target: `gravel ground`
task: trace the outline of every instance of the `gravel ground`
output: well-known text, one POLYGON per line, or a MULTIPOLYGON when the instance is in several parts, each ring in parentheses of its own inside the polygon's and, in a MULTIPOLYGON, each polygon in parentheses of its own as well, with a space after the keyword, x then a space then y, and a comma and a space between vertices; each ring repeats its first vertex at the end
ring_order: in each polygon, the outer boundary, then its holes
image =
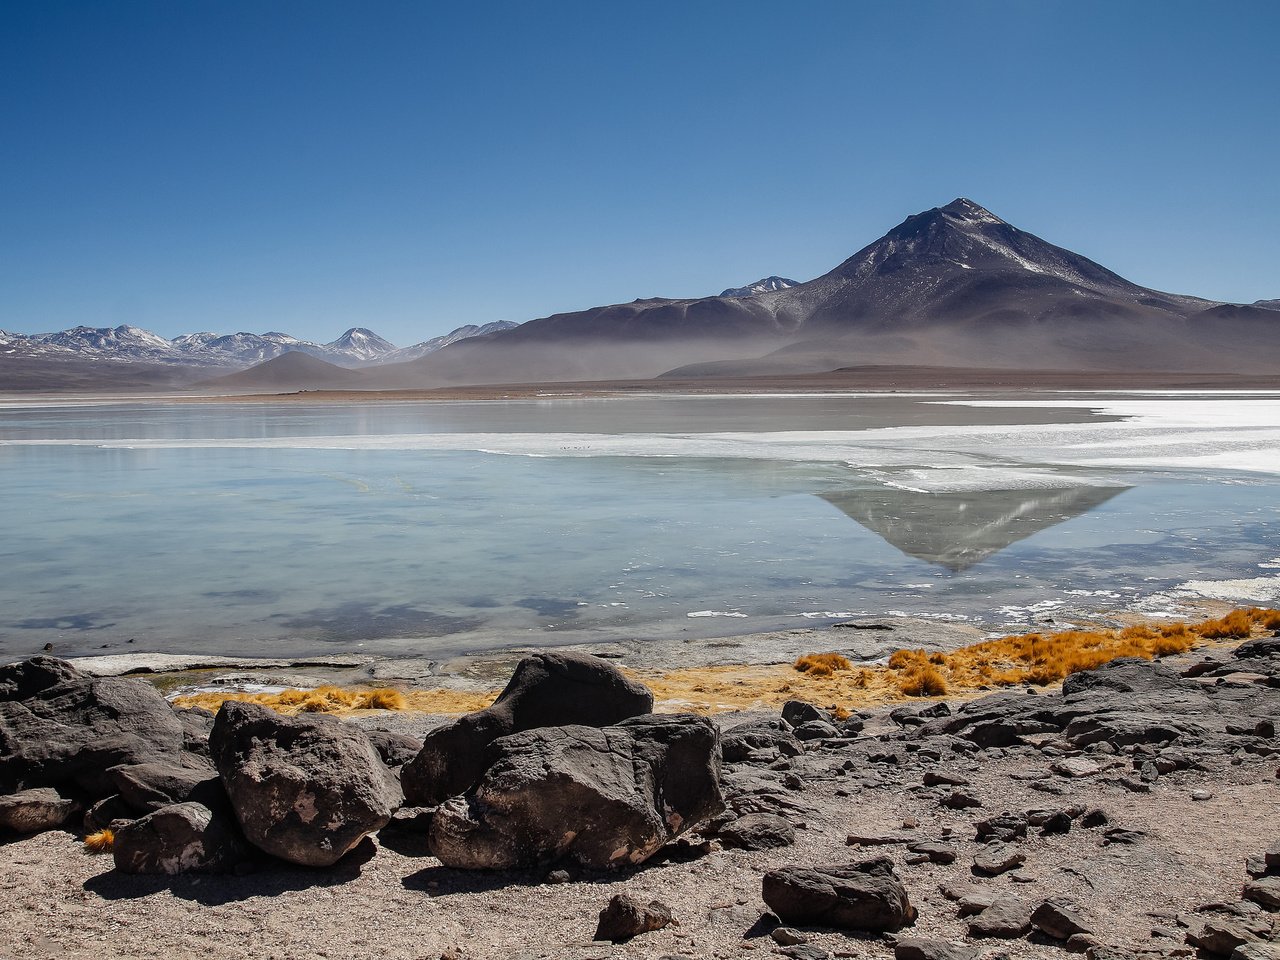
MULTIPOLYGON (((1097 778, 1051 779, 1068 789, 1065 796, 1050 796, 1016 775, 1047 774, 1047 760, 979 756, 971 761, 943 761, 937 768, 966 776, 983 807, 954 812, 906 789, 911 783, 863 789, 843 780, 811 782, 793 798, 808 807, 796 845, 780 851, 716 851, 682 862, 653 863, 629 875, 579 875, 570 883, 547 884, 545 873, 479 874, 443 869, 412 836, 384 836, 331 870, 307 870, 276 864, 243 876, 156 878, 116 874, 110 858, 85 855, 75 835, 59 831, 0 843, 0 958, 217 958, 378 957, 387 960, 437 958, 451 950, 462 958, 656 958, 667 954, 698 958, 765 957, 778 950, 762 921, 761 874, 778 865, 846 862, 885 853, 894 859, 920 916, 912 933, 965 941, 966 926, 937 888, 945 882, 972 881, 973 822, 1003 811, 1085 804, 1103 806, 1117 825, 1147 831, 1137 844, 1101 846, 1101 831, 1076 827, 1066 835, 1032 837, 1018 845, 1029 858, 1017 881, 1008 874, 979 882, 1028 899, 1063 893, 1077 901, 1104 941, 1133 946, 1175 942, 1153 938, 1152 928, 1172 925, 1151 912, 1190 909, 1209 900, 1238 900, 1247 856, 1258 856, 1280 833, 1280 796, 1275 759, 1221 760, 1211 772, 1188 771, 1162 777, 1149 794, 1135 794, 1097 778), (679 923, 620 945, 590 943, 598 912, 615 892, 668 903, 679 923), (933 841, 950 826, 959 840, 960 858, 951 866, 905 864, 901 845, 859 850, 845 845, 846 835, 900 830, 905 819, 919 821, 912 833, 933 841), (1212 800, 1192 801, 1196 788, 1212 791, 1212 800)), ((888 940, 809 930, 810 942, 840 957, 891 957, 888 940)), ((1017 940, 981 942, 986 950, 1013 958, 1068 956, 1056 947, 1017 940)))

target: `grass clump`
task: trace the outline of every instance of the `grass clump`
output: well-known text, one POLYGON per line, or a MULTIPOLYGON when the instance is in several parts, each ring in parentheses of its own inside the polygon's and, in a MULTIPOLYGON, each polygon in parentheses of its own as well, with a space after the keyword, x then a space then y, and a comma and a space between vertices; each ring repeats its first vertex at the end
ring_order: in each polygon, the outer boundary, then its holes
POLYGON ((896 685, 903 695, 914 697, 942 696, 948 692, 947 679, 939 669, 939 665, 945 662, 940 654, 928 654, 922 650, 910 650, 902 649, 892 654, 888 662, 888 669, 896 673, 896 685))
POLYGON ((115 840, 113 831, 109 829, 102 829, 86 836, 84 840, 84 848, 87 853, 94 854, 102 854, 112 852, 115 840))
POLYGON ((174 704, 180 707, 200 707, 215 711, 227 700, 260 704, 285 714, 312 713, 343 714, 361 710, 414 710, 436 713, 463 713, 481 709, 492 704, 495 692, 444 689, 406 692, 393 688, 347 688, 334 685, 327 685, 311 689, 290 689, 275 693, 220 692, 194 694, 175 697, 174 704))
POLYGON ((823 677, 830 676, 839 671, 846 671, 852 668, 851 662, 845 656, 832 652, 825 653, 807 653, 798 658, 793 665, 794 669, 813 677, 823 677))

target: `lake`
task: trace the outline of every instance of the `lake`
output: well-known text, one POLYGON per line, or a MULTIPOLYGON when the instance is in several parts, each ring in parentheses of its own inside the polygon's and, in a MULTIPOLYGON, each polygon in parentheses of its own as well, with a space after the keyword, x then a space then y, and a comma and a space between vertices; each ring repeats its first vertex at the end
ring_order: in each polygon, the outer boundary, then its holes
POLYGON ((283 656, 341 652, 427 655, 501 646, 752 632, 896 613, 969 621, 995 632, 1123 609, 1163 614, 1203 596, 1263 604, 1280 602, 1280 398, 1272 394, 1044 394, 1029 396, 945 394, 544 398, 517 401, 308 404, 129 402, 0 403, 0 457, 6 504, 0 555, 0 660, 28 656, 51 642, 59 655, 147 651, 283 656))

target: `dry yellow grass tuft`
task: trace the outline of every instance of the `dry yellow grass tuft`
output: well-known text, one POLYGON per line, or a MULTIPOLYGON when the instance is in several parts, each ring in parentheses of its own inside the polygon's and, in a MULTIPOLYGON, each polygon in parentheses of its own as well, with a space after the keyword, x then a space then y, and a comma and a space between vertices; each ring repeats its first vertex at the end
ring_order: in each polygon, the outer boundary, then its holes
POLYGON ((849 671, 853 666, 846 657, 837 653, 829 652, 827 653, 812 653, 804 654, 796 660, 793 666, 795 670, 816 677, 830 676, 837 671, 849 671))
POLYGON ((104 829, 87 835, 84 840, 84 848, 87 853, 100 854, 111 852, 114 846, 114 832, 109 829, 104 829))
POLYGON ((181 707, 200 707, 215 711, 227 700, 260 704, 285 714, 307 712, 343 714, 361 710, 410 710, 429 713, 463 713, 481 709, 490 705, 497 695, 496 691, 466 691, 447 689, 419 691, 402 691, 392 688, 346 688, 330 685, 308 690, 292 689, 274 693, 225 692, 192 694, 175 698, 174 704, 181 707))

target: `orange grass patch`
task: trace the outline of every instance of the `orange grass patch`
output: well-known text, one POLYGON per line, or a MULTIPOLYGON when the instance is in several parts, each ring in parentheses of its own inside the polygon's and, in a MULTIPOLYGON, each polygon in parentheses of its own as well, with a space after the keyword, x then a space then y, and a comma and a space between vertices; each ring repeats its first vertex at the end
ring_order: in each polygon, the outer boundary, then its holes
POLYGON ((111 852, 113 848, 115 839, 113 831, 109 829, 104 829, 87 835, 84 840, 84 848, 87 853, 100 854, 111 852))
POLYGON ((259 704, 289 715, 305 712, 345 714, 361 710, 377 709, 446 714, 471 712, 489 706, 497 696, 497 691, 469 691, 450 689, 403 691, 392 688, 365 689, 323 686, 309 690, 290 689, 277 693, 224 692, 191 694, 175 698, 174 705, 181 707, 200 707, 215 711, 227 700, 259 704))
POLYGON ((845 657, 837 653, 830 652, 826 653, 813 653, 805 654, 798 658, 792 666, 795 670, 818 677, 829 676, 838 671, 846 671, 852 668, 851 662, 845 657))

